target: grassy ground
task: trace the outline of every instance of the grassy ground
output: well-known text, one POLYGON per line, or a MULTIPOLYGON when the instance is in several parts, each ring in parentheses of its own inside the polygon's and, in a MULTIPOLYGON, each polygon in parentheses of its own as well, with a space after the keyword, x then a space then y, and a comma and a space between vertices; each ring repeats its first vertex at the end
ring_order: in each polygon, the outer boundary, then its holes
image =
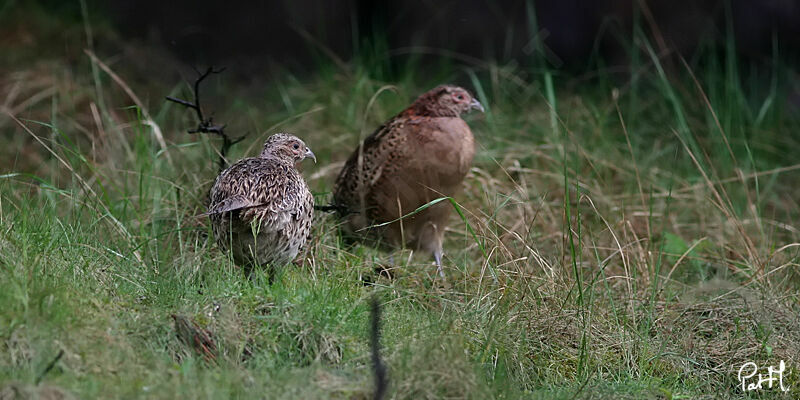
POLYGON ((2 45, 12 56, 0 64, 0 134, 7 145, 0 149, 0 388, 0 398, 11 393, 49 398, 370 398, 374 387, 370 364, 368 299, 375 294, 383 305, 382 353, 388 368, 390 398, 776 398, 778 389, 743 394, 738 388, 737 371, 748 360, 765 367, 785 360, 786 398, 797 398, 800 388, 799 263, 800 169, 793 152, 800 145, 798 108, 786 99, 796 80, 776 55, 766 76, 739 71, 732 52, 707 51, 685 63, 654 48, 638 33, 628 77, 598 66, 585 76, 567 77, 545 68, 532 70, 491 62, 458 66, 445 56, 427 56, 436 68, 418 68, 419 55, 390 75, 375 58, 358 59, 344 65, 322 60, 316 75, 301 78, 276 68, 268 85, 255 79, 244 86, 216 76, 207 85, 207 106, 232 134, 249 133, 230 158, 254 154, 267 135, 284 130, 304 138, 319 157, 318 165, 303 164, 304 173, 319 203, 325 203, 338 168, 358 140, 424 90, 442 82, 459 82, 475 91, 488 112, 467 117, 479 144, 478 156, 457 200, 465 218, 454 217, 446 239, 446 283, 437 279, 434 265, 400 251, 393 280, 374 272, 388 261, 387 255, 365 247, 344 248, 331 216, 317 215, 313 241, 301 265, 291 267, 271 287, 260 273, 249 280, 218 251, 200 214, 216 171, 216 139, 183 133, 195 123, 192 114, 162 100, 162 95, 189 95, 174 73, 151 74, 142 55, 159 60, 158 51, 106 40, 96 63, 86 53, 85 25, 47 20, 48 29, 10 23, 2 45), (172 313, 185 316, 210 333, 218 348, 218 358, 210 363, 177 339, 172 313), (51 52, 31 51, 50 40, 67 43, 51 52))

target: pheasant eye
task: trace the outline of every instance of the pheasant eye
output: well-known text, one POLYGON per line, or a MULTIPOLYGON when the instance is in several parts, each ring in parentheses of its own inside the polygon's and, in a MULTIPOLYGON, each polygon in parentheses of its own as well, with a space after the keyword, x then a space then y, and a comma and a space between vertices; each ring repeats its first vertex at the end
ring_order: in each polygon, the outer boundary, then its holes
POLYGON ((299 144, 295 143, 293 146, 293 148, 296 149, 294 150, 299 149, 299 144))
POLYGON ((461 94, 457 95, 456 97, 458 100, 462 100, 464 99, 463 95, 459 95, 461 94))

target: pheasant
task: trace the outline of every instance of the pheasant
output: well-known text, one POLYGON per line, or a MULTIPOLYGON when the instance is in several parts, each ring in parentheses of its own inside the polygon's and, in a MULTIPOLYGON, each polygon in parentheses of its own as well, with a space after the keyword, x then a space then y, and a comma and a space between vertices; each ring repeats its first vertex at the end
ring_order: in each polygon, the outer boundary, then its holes
POLYGON ((436 264, 439 275, 443 277, 442 264, 444 230, 452 207, 446 202, 439 202, 414 215, 400 218, 438 198, 455 195, 471 165, 475 151, 474 135, 460 115, 473 109, 483 111, 482 105, 463 88, 443 84, 423 94, 407 108, 375 130, 351 155, 338 175, 333 192, 333 204, 343 222, 343 230, 347 236, 386 248, 408 247, 431 254, 436 264))
MULTIPOLYGON (((300 249, 308 242, 313 214, 313 197, 306 183, 296 168, 296 164, 307 158, 312 158, 316 163, 316 157, 303 141, 292 135, 278 132, 267 139, 259 156, 242 159, 220 173, 211 189, 208 210, 205 214, 209 216, 217 243, 224 252, 229 252, 237 264, 244 266, 248 273, 255 266, 268 266, 272 273, 278 267, 286 265, 296 257, 300 249)), ((270 280, 275 276, 271 273, 270 280)))

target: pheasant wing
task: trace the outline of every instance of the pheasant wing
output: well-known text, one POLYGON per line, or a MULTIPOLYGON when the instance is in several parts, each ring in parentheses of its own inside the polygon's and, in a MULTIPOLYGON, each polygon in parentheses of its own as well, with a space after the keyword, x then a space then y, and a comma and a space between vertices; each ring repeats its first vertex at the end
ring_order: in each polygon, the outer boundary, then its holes
POLYGON ((381 126, 365 139, 362 145, 352 153, 342 169, 336 181, 334 192, 334 200, 335 204, 344 208, 350 213, 359 212, 364 208, 363 197, 369 193, 372 186, 379 181, 383 174, 392 169, 400 159, 405 158, 405 147, 407 124, 406 118, 394 118, 381 126))

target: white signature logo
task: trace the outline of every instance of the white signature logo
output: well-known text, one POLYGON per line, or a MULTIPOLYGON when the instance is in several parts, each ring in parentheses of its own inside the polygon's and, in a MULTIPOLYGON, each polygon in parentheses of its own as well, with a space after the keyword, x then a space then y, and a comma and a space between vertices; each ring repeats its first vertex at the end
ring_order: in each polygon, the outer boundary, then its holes
POLYGON ((769 389, 773 389, 773 383, 777 383, 777 384, 781 391, 786 392, 790 389, 784 386, 783 379, 783 374, 785 370, 785 364, 783 360, 781 360, 778 367, 768 366, 766 375, 758 374, 757 381, 753 381, 748 384, 748 379, 753 378, 759 372, 759 368, 757 364, 753 362, 748 362, 742 365, 738 372, 738 378, 743 392, 762 389, 762 385, 767 384, 769 389))

